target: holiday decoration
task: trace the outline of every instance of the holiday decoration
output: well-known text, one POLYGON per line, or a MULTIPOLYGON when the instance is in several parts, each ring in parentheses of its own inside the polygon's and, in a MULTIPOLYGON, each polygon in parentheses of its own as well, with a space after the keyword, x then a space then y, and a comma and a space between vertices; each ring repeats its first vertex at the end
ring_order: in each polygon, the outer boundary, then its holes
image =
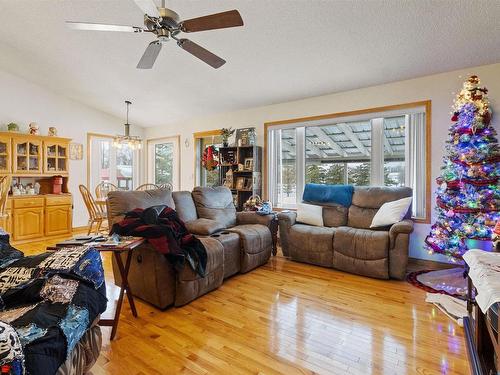
POLYGON ((500 153, 495 131, 491 124, 491 114, 487 97, 487 89, 481 86, 478 76, 471 75, 454 101, 452 119, 453 123, 450 128, 441 175, 437 180, 437 219, 425 241, 429 253, 439 253, 449 256, 452 261, 461 260, 462 255, 469 249, 467 243, 474 243, 469 240, 491 241, 493 229, 500 216, 500 189, 498 184, 500 175, 500 153))
POLYGON ((219 164, 218 159, 218 152, 215 146, 211 145, 206 147, 203 153, 202 158, 202 165, 206 170, 211 171, 215 169, 218 165, 219 164))

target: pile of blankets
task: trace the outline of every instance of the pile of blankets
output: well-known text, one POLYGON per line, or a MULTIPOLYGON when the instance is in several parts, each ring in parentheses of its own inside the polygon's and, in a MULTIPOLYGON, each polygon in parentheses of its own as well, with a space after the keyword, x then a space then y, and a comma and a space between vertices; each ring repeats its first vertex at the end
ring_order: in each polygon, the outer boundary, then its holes
POLYGON ((113 225, 111 232, 119 235, 143 237, 159 252, 166 255, 168 259, 172 262, 177 269, 181 269, 186 262, 201 277, 205 276, 207 260, 207 254, 204 246, 201 241, 189 232, 175 210, 165 205, 159 205, 150 207, 146 209, 137 208, 125 214, 125 218, 121 221, 113 225))
POLYGON ((10 374, 54 374, 70 355, 75 346, 99 315, 105 311, 107 302, 104 281, 104 274, 100 254, 95 249, 86 246, 74 247, 27 257, 9 245, 8 235, 0 234, 0 368, 10 374))

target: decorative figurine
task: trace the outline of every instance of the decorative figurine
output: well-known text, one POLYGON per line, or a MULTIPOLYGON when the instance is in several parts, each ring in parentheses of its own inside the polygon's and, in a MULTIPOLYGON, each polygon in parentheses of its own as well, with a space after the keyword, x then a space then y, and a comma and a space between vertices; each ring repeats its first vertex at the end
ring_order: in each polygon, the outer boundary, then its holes
POLYGON ((48 132, 48 136, 55 136, 53 137, 57 136, 57 131, 56 127, 51 126, 50 128, 49 126, 48 132))
POLYGON ((7 125, 7 130, 10 132, 17 132, 19 131, 19 127, 17 123, 12 122, 8 124, 7 125))
POLYGON ((41 186, 40 183, 36 182, 35 181, 34 188, 35 194, 38 195, 40 194, 40 190, 41 186))
POLYGON ((33 122, 29 124, 29 134, 32 135, 39 135, 39 127, 37 123, 33 122))

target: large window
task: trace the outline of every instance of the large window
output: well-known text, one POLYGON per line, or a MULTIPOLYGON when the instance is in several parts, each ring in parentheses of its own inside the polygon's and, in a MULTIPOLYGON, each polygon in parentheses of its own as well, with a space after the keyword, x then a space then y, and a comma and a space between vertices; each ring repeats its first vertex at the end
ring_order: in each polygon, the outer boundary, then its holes
POLYGON ((179 183, 179 174, 180 170, 179 165, 179 136, 171 137, 152 140, 148 140, 148 182, 158 185, 170 184, 174 190, 178 190, 180 188, 179 183))
POLYGON ((426 218, 427 211, 426 202, 426 130, 425 117, 426 106, 349 116, 331 118, 267 126, 268 180, 268 195, 276 207, 292 208, 301 200, 305 183, 334 184, 350 184, 358 186, 376 185, 395 186, 411 186, 414 192, 413 214, 414 218, 426 218))
POLYGON ((88 162, 89 170, 89 174, 88 178, 91 191, 102 181, 107 181, 112 183, 121 189, 128 190, 132 190, 137 180, 138 151, 135 151, 125 146, 118 148, 113 148, 113 138, 109 136, 105 136, 88 134, 89 149, 88 162))

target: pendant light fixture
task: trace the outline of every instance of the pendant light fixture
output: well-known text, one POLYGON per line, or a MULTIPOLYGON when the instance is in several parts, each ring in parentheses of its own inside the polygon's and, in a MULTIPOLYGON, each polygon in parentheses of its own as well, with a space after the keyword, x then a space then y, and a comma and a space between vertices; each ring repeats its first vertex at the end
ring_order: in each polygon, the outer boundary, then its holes
POLYGON ((142 139, 137 136, 130 136, 129 111, 129 107, 132 103, 127 100, 125 101, 126 107, 126 116, 125 131, 124 135, 118 135, 114 137, 113 142, 113 147, 120 149, 120 148, 124 147, 128 147, 134 150, 142 148, 142 139))

